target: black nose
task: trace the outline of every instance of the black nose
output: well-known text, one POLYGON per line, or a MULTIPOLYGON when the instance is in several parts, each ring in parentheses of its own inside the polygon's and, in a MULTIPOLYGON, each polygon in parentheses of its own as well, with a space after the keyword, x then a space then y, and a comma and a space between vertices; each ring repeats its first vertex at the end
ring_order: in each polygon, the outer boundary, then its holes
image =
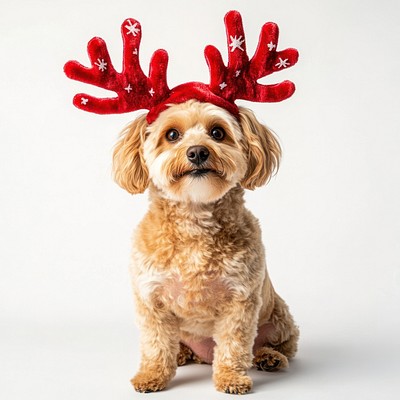
POLYGON ((186 153, 188 160, 194 164, 199 165, 205 161, 206 161, 209 156, 209 150, 204 146, 192 146, 188 148, 186 153))

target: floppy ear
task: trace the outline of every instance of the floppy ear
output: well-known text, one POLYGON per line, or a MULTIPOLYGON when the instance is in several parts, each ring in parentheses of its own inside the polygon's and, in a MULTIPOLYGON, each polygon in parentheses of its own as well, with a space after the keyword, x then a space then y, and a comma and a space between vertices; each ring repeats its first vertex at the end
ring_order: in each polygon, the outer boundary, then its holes
POLYGON ((273 173, 278 170, 281 154, 281 148, 274 134, 265 126, 258 122, 253 112, 247 108, 239 107, 240 124, 244 137, 243 145, 245 153, 247 154, 247 162, 248 168, 245 176, 241 182, 242 187, 248 189, 252 190, 263 185, 268 182, 273 173))
POLYGON ((143 158, 143 144, 145 139, 146 129, 148 125, 146 119, 146 115, 142 115, 128 125, 121 133, 119 140, 114 148, 113 159, 113 173, 115 181, 124 189, 133 194, 143 193, 147 187, 149 182, 148 171, 143 158))

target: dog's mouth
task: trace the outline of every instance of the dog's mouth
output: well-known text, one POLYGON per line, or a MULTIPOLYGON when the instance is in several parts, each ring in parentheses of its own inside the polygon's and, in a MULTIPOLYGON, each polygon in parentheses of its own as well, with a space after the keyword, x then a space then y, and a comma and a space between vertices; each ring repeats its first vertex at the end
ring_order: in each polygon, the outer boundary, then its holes
POLYGON ((214 174, 220 176, 222 176, 222 172, 209 168, 196 168, 198 169, 193 169, 185 171, 179 174, 175 175, 175 179, 179 179, 186 176, 190 176, 196 178, 203 177, 210 174, 214 174))

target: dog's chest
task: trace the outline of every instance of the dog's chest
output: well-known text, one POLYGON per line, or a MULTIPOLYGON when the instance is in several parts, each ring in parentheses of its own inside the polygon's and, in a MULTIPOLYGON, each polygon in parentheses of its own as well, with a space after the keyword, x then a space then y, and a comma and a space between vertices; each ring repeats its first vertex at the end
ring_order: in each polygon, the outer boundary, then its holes
POLYGON ((161 299, 164 303, 168 305, 178 314, 185 316, 193 313, 197 314, 200 310, 205 309, 209 310, 215 307, 216 304, 227 301, 231 295, 228 284, 218 277, 212 277, 206 274, 189 275, 183 276, 178 274, 174 274, 170 277, 165 279, 164 283, 155 293, 157 298, 161 299))
POLYGON ((263 265, 260 261, 260 249, 257 226, 248 217, 244 223, 244 212, 241 207, 234 216, 227 205, 223 210, 223 217, 216 218, 213 212, 205 212, 192 215, 185 213, 170 215, 160 218, 151 213, 142 221, 134 241, 133 284, 136 292, 143 300, 155 306, 163 304, 173 309, 176 314, 186 316, 191 313, 197 315, 221 312, 224 306, 228 305, 233 297, 247 298, 249 294, 263 279, 263 265))
POLYGON ((185 308, 195 307, 218 299, 226 301, 230 294, 230 280, 222 270, 223 269, 217 267, 215 262, 210 262, 209 258, 198 252, 194 249, 187 249, 189 250, 178 254, 169 261, 167 266, 157 265, 152 263, 151 267, 143 269, 138 272, 137 286, 141 294, 142 298, 155 298, 167 304, 185 308))
POLYGON ((229 251, 229 244, 221 244, 199 242, 189 245, 176 245, 168 258, 159 257, 155 254, 140 254, 141 260, 137 263, 136 278, 134 283, 141 297, 146 301, 162 303, 173 309, 175 313, 185 316, 192 314, 198 314, 205 310, 208 314, 218 312, 219 306, 228 302, 234 294, 241 292, 246 285, 245 262, 245 255, 243 251, 229 251))

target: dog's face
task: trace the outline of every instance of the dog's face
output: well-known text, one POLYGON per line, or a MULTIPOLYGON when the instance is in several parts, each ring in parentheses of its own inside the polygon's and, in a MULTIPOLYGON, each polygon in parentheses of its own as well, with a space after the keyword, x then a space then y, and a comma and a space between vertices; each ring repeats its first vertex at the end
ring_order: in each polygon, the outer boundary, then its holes
POLYGON ((208 203, 217 200, 238 184, 250 189, 265 183, 278 164, 280 153, 279 145, 270 131, 258 123, 251 111, 241 109, 240 122, 227 111, 212 104, 195 101, 188 102, 171 106, 159 115, 154 123, 148 126, 144 115, 137 119, 124 131, 114 153, 114 169, 117 182, 131 193, 143 192, 150 181, 168 198, 178 201, 208 203))
POLYGON ((160 115, 158 119, 148 128, 148 136, 144 144, 143 153, 150 179, 159 188, 169 197, 175 200, 198 202, 210 202, 222 197, 225 193, 243 179, 246 172, 246 158, 241 145, 243 138, 242 132, 236 119, 223 109, 208 103, 191 102, 172 106, 160 115))

